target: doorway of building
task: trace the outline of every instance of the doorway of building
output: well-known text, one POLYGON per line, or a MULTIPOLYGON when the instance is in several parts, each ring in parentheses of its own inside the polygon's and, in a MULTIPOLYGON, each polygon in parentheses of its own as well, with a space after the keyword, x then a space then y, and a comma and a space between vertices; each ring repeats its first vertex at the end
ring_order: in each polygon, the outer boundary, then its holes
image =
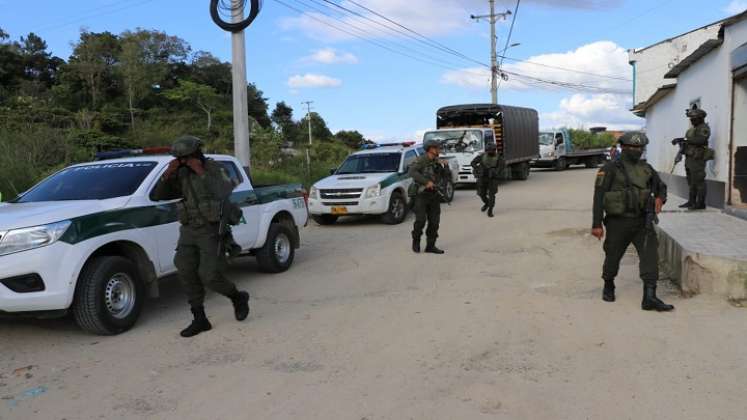
POLYGON ((735 79, 733 85, 733 106, 732 159, 732 179, 730 197, 731 205, 736 207, 747 208, 747 95, 747 74, 743 74, 739 79, 735 79))

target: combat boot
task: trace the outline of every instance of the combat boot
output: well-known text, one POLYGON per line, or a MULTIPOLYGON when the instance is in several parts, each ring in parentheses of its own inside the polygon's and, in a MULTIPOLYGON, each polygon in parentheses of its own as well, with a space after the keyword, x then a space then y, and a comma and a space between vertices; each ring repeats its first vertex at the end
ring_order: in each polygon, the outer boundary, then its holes
POLYGON ((643 298, 641 306, 642 310, 663 312, 670 311, 674 310, 674 306, 665 303, 659 299, 656 295, 656 282, 648 282, 644 284, 644 291, 643 298))
POLYGON ((687 202, 677 207, 680 207, 678 208, 688 209, 692 207, 692 205, 691 201, 687 201, 687 202))
POLYGON ((484 211, 488 210, 489 206, 488 204, 484 204, 481 209, 481 212, 486 212, 484 211))
POLYGON ((435 241, 428 241, 425 251, 427 253, 438 254, 438 255, 446 253, 444 252, 446 251, 440 249, 435 246, 435 241))
POLYGON ((190 325, 179 333, 181 336, 187 338, 195 336, 202 332, 211 330, 212 326, 206 316, 203 305, 198 307, 192 307, 191 311, 194 317, 194 319, 190 325))
POLYGON ((233 304, 234 308, 235 316, 236 320, 241 321, 245 320, 248 316, 250 311, 249 305, 249 301, 250 297, 249 293, 245 291, 236 291, 230 298, 233 304))
POLYGON ((609 280, 604 278, 604 285, 602 297, 604 301, 609 302, 615 302, 616 298, 615 293, 615 286, 614 279, 609 280))
POLYGON ((489 207, 488 210, 488 214, 487 212, 488 217, 492 218, 493 217, 494 217, 493 209, 494 211, 493 207, 489 207))
POLYGON ((421 237, 419 236, 413 235, 412 246, 412 251, 416 253, 420 253, 421 251, 421 237))

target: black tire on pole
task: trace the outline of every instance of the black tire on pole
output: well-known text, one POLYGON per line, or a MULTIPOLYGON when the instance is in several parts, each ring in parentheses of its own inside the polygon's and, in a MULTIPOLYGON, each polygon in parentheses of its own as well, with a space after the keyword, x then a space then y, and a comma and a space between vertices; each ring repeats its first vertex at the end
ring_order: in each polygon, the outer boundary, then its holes
POLYGON ((250 11, 249 16, 240 22, 226 22, 221 17, 218 10, 220 0, 210 0, 210 14, 212 19, 216 25, 225 30, 233 33, 240 32, 247 28, 255 19, 259 13, 261 7, 260 0, 248 0, 250 4, 250 11))

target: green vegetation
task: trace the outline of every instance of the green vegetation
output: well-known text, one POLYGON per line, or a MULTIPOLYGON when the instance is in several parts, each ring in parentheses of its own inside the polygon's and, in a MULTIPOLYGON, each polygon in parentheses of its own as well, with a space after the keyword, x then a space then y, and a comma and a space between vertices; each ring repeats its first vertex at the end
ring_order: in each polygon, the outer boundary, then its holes
MULTIPOLYGON (((233 142, 231 85, 231 66, 205 51, 193 52, 186 41, 159 31, 138 29, 117 34, 82 31, 68 60, 51 55, 43 39, 31 33, 14 41, 0 28, 0 192, 6 200, 27 189, 41 178, 69 164, 91 160, 98 151, 169 145, 177 137, 184 134, 197 135, 205 141, 207 152, 232 154, 233 142)), ((306 168, 306 149, 308 145, 308 120, 294 120, 293 109, 282 101, 270 112, 267 100, 254 84, 247 85, 249 113, 252 133, 252 174, 257 183, 302 182, 306 185, 324 176, 348 154, 367 140, 357 131, 343 131, 333 134, 322 117, 315 112, 310 115, 314 146, 309 150, 312 160, 311 168, 306 168)))
POLYGON ((616 144, 616 139, 611 133, 603 132, 595 134, 587 130, 573 129, 569 129, 574 148, 581 149, 607 148, 616 144))

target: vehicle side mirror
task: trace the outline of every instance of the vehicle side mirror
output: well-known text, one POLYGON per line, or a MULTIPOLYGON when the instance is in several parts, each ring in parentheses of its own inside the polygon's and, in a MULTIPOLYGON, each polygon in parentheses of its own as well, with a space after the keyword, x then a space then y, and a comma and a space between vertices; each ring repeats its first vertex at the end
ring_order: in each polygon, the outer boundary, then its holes
POLYGON ((329 174, 332 175, 334 175, 336 173, 337 169, 338 168, 332 168, 329 170, 329 174))

